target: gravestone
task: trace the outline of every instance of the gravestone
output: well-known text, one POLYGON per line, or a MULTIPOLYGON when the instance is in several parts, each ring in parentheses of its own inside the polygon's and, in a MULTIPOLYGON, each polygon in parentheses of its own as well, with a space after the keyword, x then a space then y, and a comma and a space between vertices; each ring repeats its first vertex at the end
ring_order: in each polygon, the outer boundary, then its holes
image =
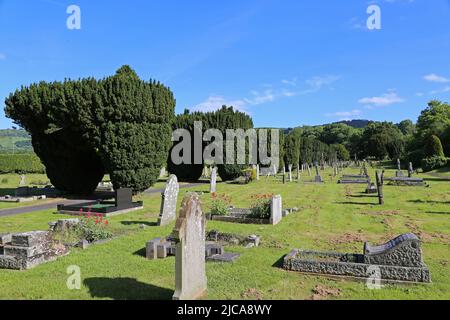
POLYGON ((258 164, 256 167, 256 180, 259 181, 260 179, 260 167, 258 164))
POLYGON ((162 199, 161 202, 160 215, 158 221, 158 226, 164 226, 170 223, 176 219, 176 208, 179 190, 179 186, 177 178, 175 175, 171 175, 168 180, 164 191, 161 195, 162 199))
POLYGON ((309 164, 308 163, 307 168, 310 178, 312 175, 311 168, 309 164))
POLYGON ((316 183, 322 183, 323 181, 321 176, 320 175, 319 170, 319 166, 317 162, 315 166, 316 171, 316 175, 315 180, 316 183))
POLYGON ((288 168, 289 170, 289 182, 292 182, 293 181, 292 172, 293 165, 291 163, 288 168))
POLYGON ((117 190, 116 189, 115 201, 115 205, 118 210, 129 208, 132 203, 132 189, 130 188, 122 188, 117 190))
POLYGON ((205 256, 205 226, 206 222, 205 215, 202 210, 200 200, 198 195, 194 193, 190 193, 185 196, 172 236, 176 243, 175 282, 175 292, 173 296, 173 300, 194 300, 200 298, 206 294, 207 286, 207 282, 205 265, 206 261, 205 256))
POLYGON ((276 195, 278 196, 273 196, 271 202, 271 213, 270 222, 273 226, 277 224, 281 221, 283 217, 282 208, 282 199, 281 195, 276 195))
POLYGON ((19 187, 22 187, 26 185, 26 177, 25 175, 21 175, 19 185, 19 187))
POLYGON ((217 169, 218 168, 214 167, 211 172, 210 185, 210 193, 216 193, 217 175, 217 169))
POLYGON ((161 167, 159 178, 162 178, 166 176, 167 175, 167 171, 165 167, 163 167, 162 169, 161 167))
POLYGON ((409 164, 408 173, 408 177, 411 178, 414 172, 413 165, 411 161, 409 164))
POLYGON ((378 193, 379 205, 384 205, 383 185, 383 178, 382 174, 380 174, 377 170, 376 175, 376 184, 378 193))
POLYGON ((301 181, 301 176, 300 165, 298 165, 297 170, 297 182, 300 183, 301 181))
POLYGON ((402 171, 401 170, 401 163, 400 159, 397 159, 397 166, 396 177, 402 177, 404 176, 402 171))
POLYGON ((278 170, 276 165, 273 165, 273 175, 276 176, 278 172, 278 170))

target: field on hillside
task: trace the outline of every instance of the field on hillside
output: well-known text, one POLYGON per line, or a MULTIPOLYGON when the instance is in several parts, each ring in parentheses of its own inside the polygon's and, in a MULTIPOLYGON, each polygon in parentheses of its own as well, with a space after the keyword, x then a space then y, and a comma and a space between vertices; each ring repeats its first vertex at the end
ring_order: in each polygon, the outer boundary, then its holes
MULTIPOLYGON (((208 221, 207 230, 216 230, 246 235, 257 234, 262 237, 261 246, 256 248, 227 247, 225 251, 241 253, 241 257, 233 264, 221 264, 207 263, 208 299, 311 299, 316 292, 315 298, 330 299, 450 299, 450 182, 444 179, 450 175, 448 171, 442 170, 431 175, 420 175, 428 180, 429 187, 384 187, 386 205, 378 206, 377 196, 369 196, 363 193, 366 185, 337 185, 337 178, 331 178, 331 170, 323 173, 325 184, 319 185, 303 182, 285 184, 262 177, 260 181, 243 186, 218 183, 218 193, 230 196, 235 207, 245 207, 250 205, 252 195, 272 193, 282 195, 284 208, 298 207, 300 211, 285 218, 276 226, 242 225, 208 221), (394 237, 411 231, 422 239, 425 262, 431 271, 433 284, 423 285, 387 285, 380 290, 369 290, 363 282, 339 280, 287 272, 279 268, 278 260, 295 248, 358 253, 362 253, 364 240, 375 244, 381 244, 394 237)), ((93 246, 86 250, 73 250, 70 255, 27 271, 0 270, 0 299, 171 299, 174 288, 174 257, 156 261, 145 260, 145 246, 147 240, 169 235, 174 225, 162 228, 155 226, 159 212, 161 199, 159 194, 137 196, 146 203, 144 210, 110 218, 110 227, 118 237, 106 243, 93 246), (81 268, 82 284, 81 290, 68 290, 66 284, 68 277, 67 268, 75 264, 81 268)), ((40 212, 0 218, 0 233, 39 230, 46 230, 49 222, 63 217, 48 210, 40 212)), ((206 192, 210 188, 206 185, 194 188, 180 190, 179 205, 184 194, 189 191, 206 192)), ((211 203, 211 194, 203 193, 202 198, 204 211, 208 213, 211 203)), ((393 177, 394 171, 390 170, 385 175, 393 177)), ((349 169, 345 173, 355 173, 358 171, 349 169)), ((312 178, 304 175, 304 181, 312 178)))

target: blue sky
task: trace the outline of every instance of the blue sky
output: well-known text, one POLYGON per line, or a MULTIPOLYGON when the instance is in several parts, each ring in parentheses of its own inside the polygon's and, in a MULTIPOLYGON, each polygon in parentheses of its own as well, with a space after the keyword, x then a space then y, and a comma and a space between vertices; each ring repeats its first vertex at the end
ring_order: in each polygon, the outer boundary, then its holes
MULTIPOLYGON (((177 113, 187 108, 194 110, 211 110, 223 104, 230 104, 251 114, 256 126, 289 127, 327 123, 345 119, 366 119, 398 122, 407 118, 415 120, 430 99, 450 100, 450 0, 381 0, 375 1, 353 0, 236 0, 218 1, 196 0, 131 0, 125 1, 89 0, 0 0, 0 100, 20 86, 43 80, 49 81, 92 76, 101 78, 113 74, 122 64, 128 64, 144 79, 156 78, 171 87, 177 100, 177 113), (81 8, 81 30, 68 30, 66 8, 73 3, 81 8), (367 30, 367 7, 376 3, 381 9, 381 30, 367 30)), ((10 127, 12 123, 0 109, 0 128, 10 127)))

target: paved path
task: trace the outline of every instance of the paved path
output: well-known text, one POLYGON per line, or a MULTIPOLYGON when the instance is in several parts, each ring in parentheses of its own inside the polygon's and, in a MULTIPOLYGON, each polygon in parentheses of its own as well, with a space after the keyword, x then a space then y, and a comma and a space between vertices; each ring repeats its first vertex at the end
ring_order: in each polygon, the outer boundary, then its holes
MULTIPOLYGON (((74 200, 60 199, 62 200, 57 200, 38 205, 27 206, 14 208, 4 209, 0 210, 0 217, 12 216, 40 211, 52 209, 55 209, 57 204, 69 205, 89 201, 93 200, 80 199, 74 200)), ((192 183, 190 184, 181 185, 180 188, 181 189, 191 188, 204 185, 209 183, 192 183)), ((157 194, 162 193, 165 189, 152 189, 150 188, 143 193, 148 194, 157 194)))

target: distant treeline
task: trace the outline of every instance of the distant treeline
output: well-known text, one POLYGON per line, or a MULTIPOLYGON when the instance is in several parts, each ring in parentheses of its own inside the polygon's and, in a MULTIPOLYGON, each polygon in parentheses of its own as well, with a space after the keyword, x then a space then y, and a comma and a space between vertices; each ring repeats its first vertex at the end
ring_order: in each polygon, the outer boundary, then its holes
POLYGON ((9 174, 13 173, 18 174, 45 173, 45 168, 38 157, 33 153, 26 153, 22 154, 0 154, 0 174, 9 174))

